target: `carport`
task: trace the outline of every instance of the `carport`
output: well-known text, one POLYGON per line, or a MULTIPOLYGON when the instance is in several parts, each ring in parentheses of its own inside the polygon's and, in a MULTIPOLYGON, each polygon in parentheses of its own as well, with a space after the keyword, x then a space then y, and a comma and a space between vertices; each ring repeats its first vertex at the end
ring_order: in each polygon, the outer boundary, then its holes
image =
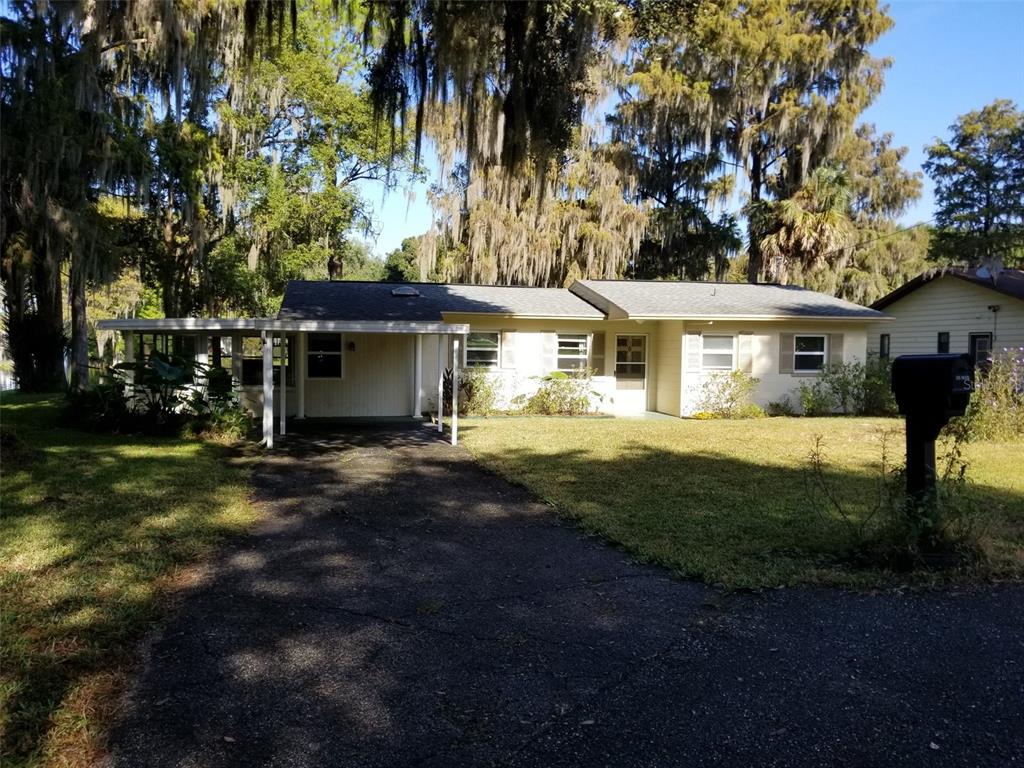
POLYGON ((408 414, 419 418, 423 412, 423 375, 425 355, 437 355, 437 431, 443 432, 444 401, 444 374, 449 359, 452 373, 451 441, 454 446, 458 439, 458 376, 465 336, 469 333, 469 325, 417 320, 397 321, 369 321, 263 318, 171 318, 147 319, 132 318, 99 321, 98 329, 123 333, 126 359, 132 360, 143 351, 135 348, 136 334, 163 334, 167 337, 194 337, 195 360, 202 365, 220 365, 220 338, 232 339, 231 371, 235 388, 242 385, 242 357, 234 351, 241 349, 242 339, 258 337, 262 354, 262 363, 258 411, 261 417, 263 441, 269 449, 273 447, 275 434, 285 435, 287 431, 288 354, 281 352, 279 363, 279 386, 275 387, 274 374, 275 339, 282 350, 295 349, 294 367, 295 418, 306 419, 308 344, 311 335, 337 335, 340 350, 346 335, 385 339, 397 335, 412 337, 410 371, 407 384, 401 381, 380 381, 373 384, 400 390, 403 399, 408 395, 408 414), (279 416, 275 430, 275 388, 279 401, 276 405, 279 416))

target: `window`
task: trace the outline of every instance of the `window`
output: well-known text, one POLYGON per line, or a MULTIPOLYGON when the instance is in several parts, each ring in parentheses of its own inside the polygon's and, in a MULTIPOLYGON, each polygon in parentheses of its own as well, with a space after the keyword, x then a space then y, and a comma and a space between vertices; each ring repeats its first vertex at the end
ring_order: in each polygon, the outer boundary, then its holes
POLYGON ((702 335, 702 369, 729 370, 734 369, 735 349, 734 336, 718 335, 702 335))
POLYGON ((890 357, 890 334, 880 334, 879 341, 879 359, 883 361, 888 361, 890 357))
POLYGON ((820 371, 825 367, 826 357, 826 337, 822 335, 796 335, 794 339, 794 371, 820 371))
POLYGON ((144 360, 156 353, 170 357, 178 357, 194 360, 196 356, 197 340, 196 335, 188 335, 157 333, 142 333, 136 334, 135 343, 135 352, 137 359, 144 360))
POLYGON ((466 363, 467 367, 491 368, 497 368, 499 359, 499 340, 500 334, 496 332, 469 333, 467 340, 466 349, 466 363))
POLYGON ((969 336, 969 353, 972 363, 976 366, 985 366, 990 362, 990 358, 992 347, 992 333, 971 333, 969 336))
POLYGON ((950 332, 939 332, 937 339, 937 353, 948 353, 950 349, 950 332))
POLYGON ((641 335, 621 335, 616 337, 616 355, 615 374, 619 383, 628 382, 635 382, 635 388, 643 388, 646 375, 646 337, 641 335))
POLYGON ((588 359, 588 338, 586 334, 557 334, 557 370, 562 371, 574 371, 586 368, 588 359))
MULTIPOLYGON (((241 346, 242 358, 241 362, 243 386, 259 386, 263 384, 262 369, 262 341, 260 337, 243 337, 241 346)), ((288 338, 288 344, 282 348, 280 337, 276 335, 273 337, 272 376, 275 386, 280 386, 280 371, 282 359, 286 366, 286 386, 294 386, 295 382, 294 359, 294 337, 288 338)))
POLYGON ((340 334, 318 334, 314 333, 308 335, 307 364, 307 378, 314 379, 336 379, 342 377, 342 339, 340 334))

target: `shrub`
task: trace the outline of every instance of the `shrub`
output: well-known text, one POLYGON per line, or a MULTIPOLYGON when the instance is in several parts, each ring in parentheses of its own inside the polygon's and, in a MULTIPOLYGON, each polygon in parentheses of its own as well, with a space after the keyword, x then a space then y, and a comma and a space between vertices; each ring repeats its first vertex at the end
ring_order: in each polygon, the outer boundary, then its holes
POLYGON ((190 360, 155 354, 146 360, 122 363, 110 368, 106 377, 107 382, 83 391, 71 393, 65 418, 78 425, 103 431, 168 435, 181 434, 203 434, 229 439, 243 439, 251 431, 251 418, 240 406, 231 388, 230 374, 222 369, 203 365, 190 360))
POLYGON ((780 401, 772 401, 768 403, 766 410, 768 416, 793 416, 797 413, 789 396, 784 396, 780 401))
POLYGON ((802 412, 805 416, 823 416, 830 415, 835 411, 837 404, 836 398, 830 387, 820 380, 800 383, 797 392, 802 412))
POLYGON ((581 415, 589 413, 593 410, 591 403, 593 397, 599 397, 598 393, 592 389, 591 382, 593 371, 589 369, 584 369, 577 372, 569 373, 556 371, 540 378, 541 384, 535 393, 524 400, 519 398, 524 413, 546 415, 581 415))
POLYGON ((1006 350, 992 357, 985 368, 978 367, 975 378, 975 388, 965 415, 950 422, 946 430, 947 435, 962 433, 967 440, 1010 440, 1024 435, 1024 348, 1017 350, 1006 350))
MULTIPOLYGON (((889 362, 872 358, 866 364, 855 361, 827 366, 815 381, 802 383, 797 390, 797 396, 804 414, 811 416, 831 415, 838 410, 846 414, 878 416, 893 415, 897 412, 896 402, 891 390, 891 366, 889 362)), ((776 402, 777 407, 783 409, 789 406, 776 402)))
MULTIPOLYGON (((487 416, 495 412, 497 399, 497 385, 484 369, 472 368, 461 368, 459 372, 459 397, 458 401, 459 415, 473 414, 487 416)), ((443 396, 446 412, 450 413, 452 400, 452 387, 453 373, 451 369, 446 369, 443 376, 443 396)))
MULTIPOLYGON (((750 399, 759 380, 742 371, 734 370, 733 371, 710 374, 702 386, 701 395, 697 405, 698 411, 711 414, 718 418, 749 418, 753 415, 750 399)), ((756 408, 760 415, 764 415, 760 408, 756 408)))
POLYGON ((834 404, 832 410, 839 408, 843 413, 850 414, 860 413, 863 409, 865 381, 865 369, 863 364, 857 361, 848 363, 840 363, 827 366, 822 372, 819 379, 821 385, 830 396, 834 404))
POLYGON ((870 357, 864 367, 863 395, 858 414, 869 416, 888 416, 895 415, 898 410, 896 400, 891 388, 891 362, 874 357, 870 357))
POLYGON ((460 394, 465 393, 465 408, 460 407, 460 412, 484 416, 492 415, 497 409, 498 388, 494 377, 485 370, 477 368, 460 369, 460 394))

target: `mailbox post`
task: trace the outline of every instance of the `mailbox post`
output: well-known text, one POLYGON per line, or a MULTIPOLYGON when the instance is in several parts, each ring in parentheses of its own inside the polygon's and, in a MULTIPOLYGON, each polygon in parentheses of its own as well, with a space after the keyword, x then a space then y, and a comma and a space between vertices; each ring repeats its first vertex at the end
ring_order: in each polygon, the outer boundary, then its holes
POLYGON ((935 442, 941 430, 951 417, 964 414, 973 390, 974 372, 969 356, 959 354, 936 354, 932 355, 906 355, 895 358, 892 368, 892 388, 900 413, 905 416, 907 462, 906 467, 908 496, 913 503, 930 503, 934 499, 936 474, 935 457, 935 442))

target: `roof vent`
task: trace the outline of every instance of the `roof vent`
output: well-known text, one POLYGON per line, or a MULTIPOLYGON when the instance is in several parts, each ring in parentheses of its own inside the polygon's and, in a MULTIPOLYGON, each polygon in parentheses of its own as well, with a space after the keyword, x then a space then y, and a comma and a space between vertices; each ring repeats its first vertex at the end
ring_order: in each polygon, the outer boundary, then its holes
POLYGON ((393 288, 391 292, 392 296, 399 297, 419 297, 421 294, 417 289, 411 286, 404 285, 393 288))

